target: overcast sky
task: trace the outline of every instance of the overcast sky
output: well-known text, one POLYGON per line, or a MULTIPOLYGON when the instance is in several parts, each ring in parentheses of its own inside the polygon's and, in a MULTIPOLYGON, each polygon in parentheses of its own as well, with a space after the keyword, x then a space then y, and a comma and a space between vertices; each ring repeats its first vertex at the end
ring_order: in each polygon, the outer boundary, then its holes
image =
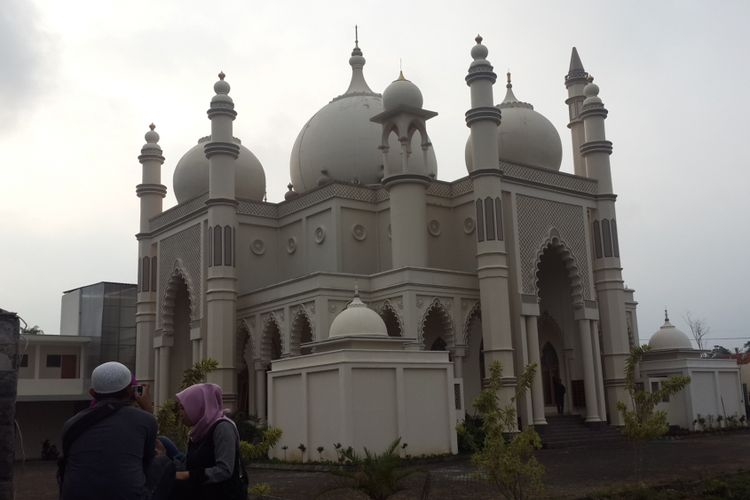
MULTIPOLYGON (((469 106, 469 92, 464 80, 475 35, 481 32, 498 75, 512 70, 515 95, 549 118, 561 134, 564 150, 562 171, 572 172, 564 79, 572 46, 577 46, 586 70, 594 75, 609 113, 607 133, 614 146, 612 163, 625 282, 637 292, 640 336, 644 342, 662 324, 665 305, 674 324, 686 331, 685 312, 707 319, 714 342, 734 348, 750 339, 747 316, 750 276, 745 253, 750 246, 748 186, 750 182, 750 70, 749 1, 643 1, 451 2, 429 1, 268 2, 4 0, 0 17, 0 147, 3 152, 0 205, 0 307, 19 313, 28 323, 58 334, 61 294, 65 290, 100 281, 135 282, 139 202, 134 192, 142 174, 137 158, 149 123, 156 123, 166 160, 161 179, 169 189, 164 208, 176 204, 170 185, 176 161, 211 128, 205 114, 219 70, 226 72, 238 113, 234 132, 265 166, 269 201, 281 201, 289 179, 289 158, 293 141, 309 117, 348 86, 354 25, 359 24, 360 45, 367 60, 364 73, 371 88, 379 93, 397 76, 401 59, 405 75, 422 89, 425 107, 440 114, 427 124, 438 159, 439 178, 451 181, 466 175, 463 150, 468 133, 462 116, 469 106)), ((499 84, 494 95, 501 101, 505 89, 499 84)))

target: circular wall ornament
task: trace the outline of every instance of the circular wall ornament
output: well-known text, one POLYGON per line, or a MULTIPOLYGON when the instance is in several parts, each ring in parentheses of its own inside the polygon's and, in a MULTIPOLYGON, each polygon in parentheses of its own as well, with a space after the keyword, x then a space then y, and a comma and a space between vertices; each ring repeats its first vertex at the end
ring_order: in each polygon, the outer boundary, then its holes
POLYGON ((315 229, 314 234, 314 241, 318 244, 322 244, 325 239, 326 235, 326 231, 324 227, 323 226, 319 226, 315 229))
POLYGON ((429 234, 435 237, 439 236, 441 233, 441 226, 439 221, 435 219, 431 219, 428 223, 427 227, 429 234))
POLYGON ((464 220, 463 224, 464 232, 467 234, 472 234, 475 230, 475 224, 474 220, 470 217, 468 217, 464 220))
POLYGON ((296 237, 290 237, 289 239, 288 237, 286 249, 288 254, 292 254, 296 252, 297 246, 297 241, 296 237))
POLYGON ((263 255, 265 252, 265 245, 263 241, 259 239, 255 239, 252 243, 250 247, 251 252, 256 255, 263 255))
POLYGON ((356 224, 352 226, 352 234, 355 240, 360 241, 365 240, 367 236, 367 232, 365 227, 361 224, 356 224))

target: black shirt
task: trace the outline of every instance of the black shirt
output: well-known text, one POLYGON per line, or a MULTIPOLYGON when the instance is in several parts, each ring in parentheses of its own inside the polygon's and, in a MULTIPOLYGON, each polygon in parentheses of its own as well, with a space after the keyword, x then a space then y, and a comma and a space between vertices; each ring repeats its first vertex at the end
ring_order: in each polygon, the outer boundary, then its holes
MULTIPOLYGON (((72 444, 68 454, 62 491, 62 500, 142 500, 147 498, 145 485, 147 469, 155 454, 155 444, 157 425, 153 415, 132 406, 126 406, 83 432, 72 444)), ((65 423, 63 434, 68 429, 76 417, 74 416, 65 423)))

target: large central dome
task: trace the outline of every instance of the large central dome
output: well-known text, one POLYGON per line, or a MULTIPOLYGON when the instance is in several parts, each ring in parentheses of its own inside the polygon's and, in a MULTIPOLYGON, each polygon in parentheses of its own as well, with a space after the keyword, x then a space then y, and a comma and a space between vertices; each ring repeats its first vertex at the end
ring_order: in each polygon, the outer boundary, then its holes
MULTIPOLYGON (((383 111, 383 100, 381 95, 372 91, 367 84, 362 71, 365 61, 360 48, 356 45, 349 60, 352 70, 351 82, 346 92, 335 98, 320 110, 304 125, 295 142, 290 161, 290 175, 295 191, 304 192, 330 181, 335 180, 365 184, 379 184, 383 176, 382 152, 378 149, 382 133, 381 126, 369 120, 383 111)), ((392 134, 390 143, 389 164, 400 165, 400 148, 396 139, 392 134)), ((436 177, 437 167, 434 151, 430 147, 427 167, 429 176, 436 177)), ((420 151, 419 139, 416 133, 412 144, 412 151, 420 151)))

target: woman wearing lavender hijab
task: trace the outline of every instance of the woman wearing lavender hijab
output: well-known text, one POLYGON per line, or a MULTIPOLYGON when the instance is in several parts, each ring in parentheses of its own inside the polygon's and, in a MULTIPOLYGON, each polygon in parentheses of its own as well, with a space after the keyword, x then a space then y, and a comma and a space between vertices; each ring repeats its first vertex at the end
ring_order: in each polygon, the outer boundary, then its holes
POLYGON ((218 385, 205 383, 191 386, 176 395, 180 408, 180 413, 184 423, 190 427, 188 447, 184 470, 176 473, 177 480, 173 498, 193 500, 234 500, 247 498, 247 486, 239 455, 239 435, 235 424, 224 414, 221 389, 218 385))

